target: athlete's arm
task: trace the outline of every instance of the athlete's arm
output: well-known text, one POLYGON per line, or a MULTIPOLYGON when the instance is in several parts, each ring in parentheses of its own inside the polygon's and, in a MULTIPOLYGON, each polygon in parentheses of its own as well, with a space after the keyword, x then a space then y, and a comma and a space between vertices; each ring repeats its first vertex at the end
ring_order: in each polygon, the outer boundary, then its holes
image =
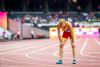
POLYGON ((59 23, 57 26, 58 37, 60 42, 61 42, 61 38, 60 29, 59 23))

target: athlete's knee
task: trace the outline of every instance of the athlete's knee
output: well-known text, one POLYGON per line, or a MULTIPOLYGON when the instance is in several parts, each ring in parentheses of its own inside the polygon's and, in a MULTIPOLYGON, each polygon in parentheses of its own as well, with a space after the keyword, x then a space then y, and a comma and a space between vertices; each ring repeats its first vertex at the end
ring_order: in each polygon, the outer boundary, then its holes
POLYGON ((71 43, 74 43, 74 38, 71 38, 71 43))
POLYGON ((58 47, 63 48, 63 45, 62 44, 58 47))
POLYGON ((75 45, 72 45, 72 48, 75 48, 75 45))

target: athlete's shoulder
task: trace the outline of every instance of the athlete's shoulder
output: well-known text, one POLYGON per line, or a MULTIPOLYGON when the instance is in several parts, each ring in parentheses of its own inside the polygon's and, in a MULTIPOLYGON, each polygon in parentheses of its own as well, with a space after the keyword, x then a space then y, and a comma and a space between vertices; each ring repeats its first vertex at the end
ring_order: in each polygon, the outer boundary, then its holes
POLYGON ((69 23, 69 21, 66 21, 66 23, 69 23))
POLYGON ((66 24, 71 25, 72 25, 71 22, 67 21, 66 20, 66 24))

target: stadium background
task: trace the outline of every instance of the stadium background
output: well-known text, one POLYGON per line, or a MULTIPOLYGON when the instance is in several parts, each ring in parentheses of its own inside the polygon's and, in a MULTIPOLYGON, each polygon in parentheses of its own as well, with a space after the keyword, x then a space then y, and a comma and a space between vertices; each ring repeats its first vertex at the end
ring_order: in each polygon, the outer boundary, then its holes
POLYGON ((100 67, 100 0, 0 0, 0 67, 100 67), (62 65, 57 65, 56 62, 58 60, 59 54, 59 41, 57 37, 57 30, 56 26, 60 18, 63 18, 72 23, 74 27, 75 35, 76 35, 74 45, 75 43, 76 48, 76 52, 77 58, 76 56, 77 63, 78 64, 74 65, 70 62, 72 62, 72 50, 70 40, 68 39, 64 48, 65 54, 64 52, 64 57, 63 61, 64 61, 62 65))
POLYGON ((62 18, 63 18, 71 22, 74 26, 75 27, 76 35, 94 35, 99 36, 98 30, 100 25, 100 1, 98 0, 97 1, 93 0, 60 0, 36 0, 38 1, 32 0, 1 0, 0 3, 0 18, 1 16, 0 25, 0 39, 11 39, 9 40, 16 39, 33 38, 52 38, 50 37, 55 36, 57 37, 56 25, 57 25, 59 19, 62 18), (54 35, 50 32, 56 33, 56 35, 54 35), (81 27, 81 31, 80 29, 81 27))

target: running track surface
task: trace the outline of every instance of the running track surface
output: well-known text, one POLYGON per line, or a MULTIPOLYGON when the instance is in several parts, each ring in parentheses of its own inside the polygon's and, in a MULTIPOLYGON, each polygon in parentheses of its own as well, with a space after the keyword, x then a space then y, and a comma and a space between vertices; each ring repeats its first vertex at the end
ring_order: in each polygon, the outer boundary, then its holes
POLYGON ((72 62, 72 51, 69 39, 68 42, 67 40, 64 50, 64 55, 63 64, 61 65, 57 65, 56 62, 58 60, 58 56, 59 42, 58 40, 53 41, 53 40, 48 39, 32 40, 26 40, 16 41, 4 42, 0 42, 0 67, 100 67, 100 38, 77 38, 75 42, 76 48, 77 60, 77 64, 73 65, 72 62))

